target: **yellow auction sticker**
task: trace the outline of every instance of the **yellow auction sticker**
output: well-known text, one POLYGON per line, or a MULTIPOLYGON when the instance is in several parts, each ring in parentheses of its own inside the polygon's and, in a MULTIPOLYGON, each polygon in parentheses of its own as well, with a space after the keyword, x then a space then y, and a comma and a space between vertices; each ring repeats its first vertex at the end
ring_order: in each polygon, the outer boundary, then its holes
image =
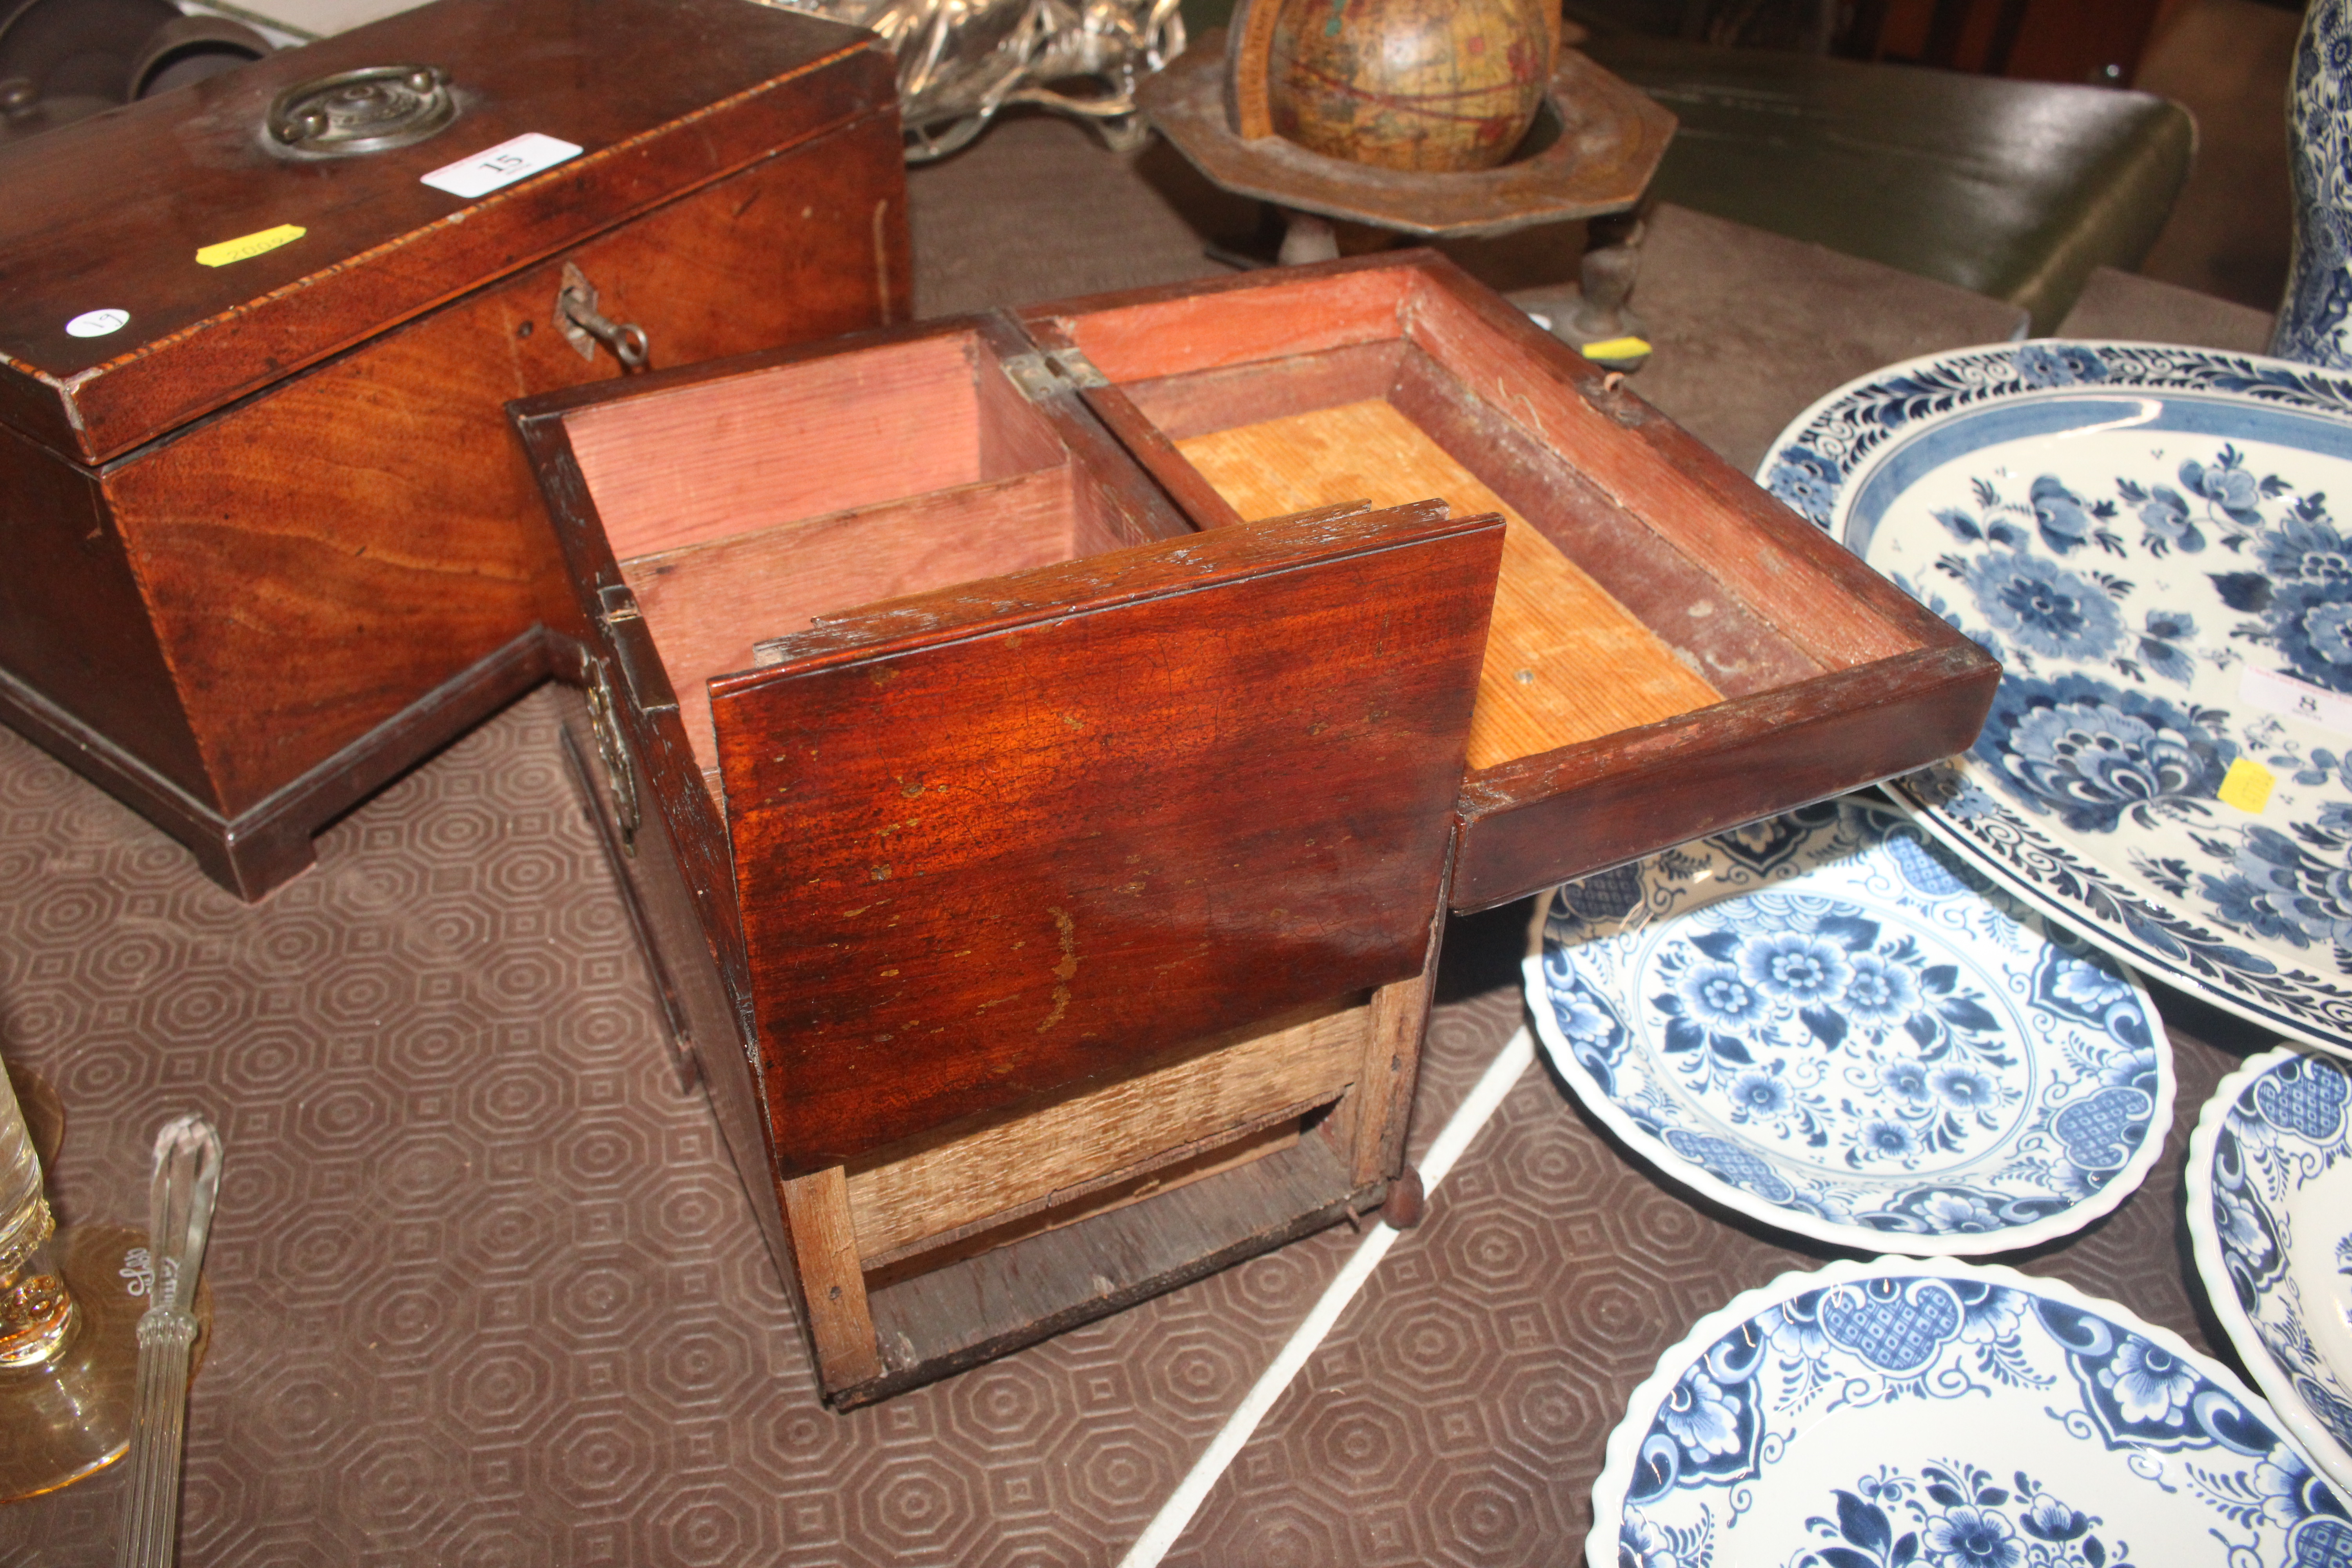
POLYGON ((2221 802, 2251 814, 2260 814, 2264 808, 2276 783, 2276 775, 2261 763, 2241 756, 2232 762, 2216 795, 2221 802))
POLYGON ((202 247, 194 253, 197 263, 205 267, 217 268, 262 255, 304 237, 308 230, 300 226, 286 224, 202 247))
POLYGON ((1624 336, 1585 344, 1580 351, 1585 357, 1599 362, 1631 360, 1648 356, 1652 352, 1652 345, 1645 340, 1633 336, 1624 336))

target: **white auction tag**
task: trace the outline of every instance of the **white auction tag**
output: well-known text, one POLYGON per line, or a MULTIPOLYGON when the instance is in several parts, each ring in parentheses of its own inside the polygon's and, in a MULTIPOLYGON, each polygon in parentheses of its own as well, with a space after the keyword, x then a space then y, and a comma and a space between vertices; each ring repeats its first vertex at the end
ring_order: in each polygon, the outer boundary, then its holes
POLYGON ((67 322, 65 330, 70 336, 83 339, 109 335, 121 329, 131 320, 128 312, 119 309, 101 309, 80 313, 67 322))
POLYGON ((2241 701, 2263 710, 2287 717, 2300 719, 2347 736, 2352 736, 2352 698, 2274 670, 2248 666, 2242 672, 2239 695, 2241 701))
POLYGON ((582 147, 539 132, 528 132, 421 176, 422 183, 464 199, 475 199, 580 154, 582 147))

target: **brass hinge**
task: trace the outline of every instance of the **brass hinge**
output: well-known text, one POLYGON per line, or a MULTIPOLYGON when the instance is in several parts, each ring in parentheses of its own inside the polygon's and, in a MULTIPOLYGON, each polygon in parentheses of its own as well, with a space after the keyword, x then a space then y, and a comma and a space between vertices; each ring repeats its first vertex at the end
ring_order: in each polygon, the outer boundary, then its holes
POLYGON ((1079 349, 1069 348, 1023 353, 1002 362, 1003 370, 1028 400, 1034 402, 1056 392, 1107 386, 1110 382, 1079 349))

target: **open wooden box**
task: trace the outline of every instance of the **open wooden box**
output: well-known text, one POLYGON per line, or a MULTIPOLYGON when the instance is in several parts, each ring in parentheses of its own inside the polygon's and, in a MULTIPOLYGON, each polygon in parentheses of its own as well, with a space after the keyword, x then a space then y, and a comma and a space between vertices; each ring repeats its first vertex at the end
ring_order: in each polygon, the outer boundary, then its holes
POLYGON ((1998 672, 1983 655, 1439 258, 1414 254, 857 336, 513 405, 580 598, 578 753, 597 755, 615 845, 679 1035, 690 1046, 808 1329, 828 1399, 856 1405, 1011 1349, 1377 1204, 1402 1168, 1402 1134, 1444 910, 1477 907, 1950 754, 1971 742, 1998 672))

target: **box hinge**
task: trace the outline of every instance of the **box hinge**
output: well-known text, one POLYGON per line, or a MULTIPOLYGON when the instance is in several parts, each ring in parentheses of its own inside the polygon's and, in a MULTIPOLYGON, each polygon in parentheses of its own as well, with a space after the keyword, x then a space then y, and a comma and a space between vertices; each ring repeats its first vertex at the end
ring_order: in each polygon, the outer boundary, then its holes
POLYGON ((1109 385, 1109 380, 1076 347, 1017 354, 1003 362, 1003 370, 1029 401, 1035 402, 1053 393, 1109 385))
POLYGON ((600 619, 608 643, 617 658, 629 700, 639 710, 648 713, 677 710, 676 698, 664 695, 652 676, 659 661, 633 592, 626 584, 607 584, 599 587, 600 619))

